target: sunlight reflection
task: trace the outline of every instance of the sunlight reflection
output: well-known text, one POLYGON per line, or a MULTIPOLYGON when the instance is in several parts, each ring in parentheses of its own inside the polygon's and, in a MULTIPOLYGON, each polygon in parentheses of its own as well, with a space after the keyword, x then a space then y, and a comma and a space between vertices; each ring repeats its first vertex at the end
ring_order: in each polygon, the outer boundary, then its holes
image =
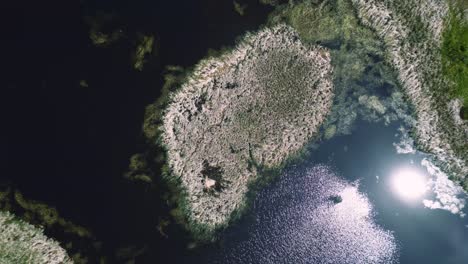
POLYGON ((420 198, 425 194, 428 189, 428 184, 427 177, 422 173, 414 169, 408 168, 399 169, 393 176, 391 180, 393 189, 399 196, 405 200, 410 201, 420 198))

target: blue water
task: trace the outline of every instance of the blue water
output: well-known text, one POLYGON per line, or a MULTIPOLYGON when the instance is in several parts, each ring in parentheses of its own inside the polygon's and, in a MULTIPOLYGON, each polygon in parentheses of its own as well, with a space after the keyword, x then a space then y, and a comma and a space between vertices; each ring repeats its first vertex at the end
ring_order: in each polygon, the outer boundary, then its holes
MULTIPOLYGON (((309 263, 468 263, 468 220, 444 210, 432 210, 424 207, 421 199, 411 202, 401 199, 390 185, 391 178, 397 168, 410 167, 426 175, 426 169, 420 165, 425 154, 397 154, 392 143, 398 141, 397 133, 398 123, 387 127, 380 124, 371 124, 360 121, 352 135, 336 137, 323 143, 304 160, 290 166, 284 172, 276 181, 258 193, 251 209, 243 218, 223 233, 218 244, 194 251, 187 258, 188 263, 309 263), (339 195, 343 201, 337 202, 333 199, 339 195)), ((424 198, 432 198, 429 191, 424 198)))

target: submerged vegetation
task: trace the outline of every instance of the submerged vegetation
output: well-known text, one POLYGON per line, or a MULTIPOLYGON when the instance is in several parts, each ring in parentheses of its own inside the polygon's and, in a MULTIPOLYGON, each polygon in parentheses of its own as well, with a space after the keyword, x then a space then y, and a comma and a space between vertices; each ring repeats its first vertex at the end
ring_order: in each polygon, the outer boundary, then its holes
POLYGON ((102 13, 92 16, 86 16, 85 21, 89 27, 89 37, 93 45, 100 47, 105 47, 119 40, 124 36, 123 31, 119 28, 115 28, 115 23, 116 15, 111 13, 102 13))
POLYGON ((133 60, 134 68, 137 70, 142 71, 145 63, 147 62, 147 57, 151 55, 154 51, 156 44, 154 36, 148 35, 149 36, 142 35, 138 37, 138 43, 135 52, 133 56, 133 60))
POLYGON ((133 35, 128 35, 124 34, 123 26, 120 17, 113 13, 96 13, 98 14, 88 15, 84 19, 89 28, 89 37, 93 45, 97 47, 104 48, 108 47, 119 42, 127 42, 131 48, 131 59, 132 67, 141 72, 150 58, 150 56, 156 56, 158 49, 158 41, 152 33, 142 34, 144 33, 137 32, 133 35))
MULTIPOLYGON (((10 187, 0 188, 0 212, 5 211, 15 215, 15 222, 20 221, 23 226, 40 226, 44 229, 46 234, 61 242, 73 262, 78 264, 96 261, 100 259, 102 263, 106 263, 101 251, 101 244, 88 229, 73 223, 63 218, 60 214, 57 209, 41 202, 25 198, 21 192, 10 187)), ((17 261, 9 262, 2 262, 2 254, 0 248, 0 263, 22 263, 17 261)), ((54 263, 52 262, 40 262, 30 261, 29 263, 54 263)), ((42 233, 42 228, 37 230, 42 233)), ((2 228, 0 223, 0 229, 2 228)), ((4 246, 9 247, 9 245, 4 246)))
POLYGON ((331 62, 334 68, 333 79, 335 90, 335 96, 332 110, 323 127, 323 138, 327 140, 337 135, 350 134, 356 120, 363 119, 369 121, 382 121, 386 124, 399 119, 409 123, 411 118, 407 113, 408 107, 404 100, 403 95, 397 88, 397 81, 390 66, 384 60, 385 55, 384 44, 373 31, 361 25, 353 9, 351 2, 346 0, 336 0, 332 1, 305 1, 298 4, 282 6, 270 20, 270 23, 277 23, 281 21, 285 21, 298 30, 299 35, 303 41, 313 44, 320 44, 330 48, 331 62))
POLYGON ((139 181, 147 183, 151 183, 152 181, 152 172, 149 168, 148 162, 146 159, 145 155, 141 153, 138 153, 131 156, 130 161, 129 167, 128 171, 124 174, 124 177, 130 180, 137 181, 139 181))
MULTIPOLYGON (((180 181, 171 176, 164 148, 160 144, 162 118, 169 103, 171 94, 175 92, 187 79, 191 71, 180 66, 174 65, 167 65, 163 75, 164 82, 159 95, 156 101, 146 107, 142 129, 148 147, 144 152, 135 154, 130 157, 129 165, 129 169, 124 173, 124 177, 130 180, 150 184, 152 188, 157 188, 161 196, 160 198, 167 207, 168 214, 159 216, 158 231, 165 237, 169 236, 165 230, 171 224, 176 223, 189 231, 185 206, 184 191, 181 186, 180 181)), ((208 240, 212 237, 204 236, 203 232, 197 232, 192 225, 192 234, 200 240, 208 240)), ((196 244, 190 244, 189 247, 194 247, 196 244)))
MULTIPOLYGON (((468 143, 466 139, 468 132, 468 123, 460 119, 460 114, 463 110, 460 103, 453 99, 454 95, 459 92, 459 88, 450 86, 460 84, 460 75, 451 80, 444 74, 443 60, 448 58, 441 54, 441 45, 449 45, 456 45, 457 40, 447 40, 447 36, 451 35, 450 31, 459 31, 457 26, 452 25, 448 27, 445 22, 450 13, 449 3, 444 1, 433 1, 429 2, 394 0, 375 0, 371 1, 357 0, 351 0, 361 21, 367 26, 375 30, 386 46, 386 59, 392 66, 397 74, 400 85, 414 109, 415 122, 412 127, 412 134, 419 149, 432 154, 438 165, 444 169, 451 179, 468 190, 468 143)), ((451 23, 455 23, 456 19, 450 19, 451 23)), ((446 54, 454 51, 444 50, 446 54)), ((464 48, 456 47, 460 52, 464 48)), ((455 39, 463 36, 458 34, 455 39)), ((447 60, 445 67, 447 72, 447 60)))
POLYGON ((161 131, 160 126, 162 122, 163 113, 169 102, 171 94, 174 92, 186 81, 187 77, 190 73, 190 71, 185 69, 180 66, 170 65, 166 66, 166 70, 164 76, 164 83, 161 89, 160 95, 156 101, 146 107, 143 125, 143 132, 147 140, 151 144, 158 142, 161 131))
POLYGON ((240 16, 244 16, 245 14, 245 12, 248 6, 247 4, 242 4, 234 0, 233 3, 234 9, 240 16))

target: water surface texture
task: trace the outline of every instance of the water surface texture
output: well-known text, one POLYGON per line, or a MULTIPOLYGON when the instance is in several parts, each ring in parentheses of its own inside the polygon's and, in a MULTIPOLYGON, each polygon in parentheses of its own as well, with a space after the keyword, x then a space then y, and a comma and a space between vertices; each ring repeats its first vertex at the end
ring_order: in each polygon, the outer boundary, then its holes
POLYGON ((402 168, 409 168, 424 175, 428 180, 432 177, 420 163, 426 156, 420 153, 402 155, 397 153, 392 143, 399 141, 398 124, 387 126, 359 122, 353 135, 337 137, 320 145, 317 150, 313 150, 307 159, 290 166, 285 171, 275 182, 258 192, 251 209, 245 216, 222 235, 220 244, 196 251, 196 257, 187 257, 192 261, 196 260, 201 263, 462 263, 468 263, 468 235, 467 220, 446 210, 432 210, 424 206, 423 199, 435 199, 435 193, 430 189, 421 197, 413 201, 404 200, 395 191, 391 183, 396 171, 402 168))
POLYGON ((327 166, 318 165, 313 167, 290 172, 270 189, 261 192, 253 209, 258 212, 252 224, 248 229, 248 234, 245 241, 241 241, 225 252, 224 257, 219 263, 223 262, 228 263, 377 263, 390 262, 396 253, 396 245, 392 234, 383 230, 374 223, 372 218, 373 214, 371 204, 365 196, 359 192, 357 187, 337 177, 327 166))

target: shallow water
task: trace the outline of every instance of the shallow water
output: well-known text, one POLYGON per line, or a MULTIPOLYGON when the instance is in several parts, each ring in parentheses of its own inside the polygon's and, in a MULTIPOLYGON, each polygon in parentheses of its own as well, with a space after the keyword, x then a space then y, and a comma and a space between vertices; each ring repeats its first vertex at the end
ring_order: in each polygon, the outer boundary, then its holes
POLYGON ((391 186, 392 175, 400 168, 409 167, 431 178, 420 162, 426 156, 420 153, 403 155, 397 153, 392 143, 400 140, 396 136, 398 123, 387 127, 380 124, 371 124, 360 121, 353 135, 337 137, 321 144, 318 149, 312 151, 310 157, 287 168, 277 181, 258 193, 251 209, 243 218, 223 234, 220 243, 194 252, 185 261, 205 263, 468 263, 468 236, 467 219, 443 210, 433 210, 424 207, 422 200, 434 197, 432 191, 427 191, 424 196, 414 201, 406 201, 400 198, 391 186), (343 201, 336 200, 337 196, 341 197, 343 201))

